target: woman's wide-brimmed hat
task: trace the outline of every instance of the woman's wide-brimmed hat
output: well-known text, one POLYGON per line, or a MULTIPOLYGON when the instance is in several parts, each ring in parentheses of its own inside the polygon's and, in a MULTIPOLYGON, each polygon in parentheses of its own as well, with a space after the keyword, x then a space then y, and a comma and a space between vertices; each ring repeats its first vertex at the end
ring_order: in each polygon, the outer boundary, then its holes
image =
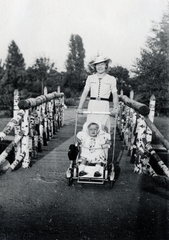
POLYGON ((97 56, 99 57, 96 57, 95 61, 90 65, 94 65, 102 62, 108 62, 108 63, 112 62, 111 59, 101 56, 97 56))

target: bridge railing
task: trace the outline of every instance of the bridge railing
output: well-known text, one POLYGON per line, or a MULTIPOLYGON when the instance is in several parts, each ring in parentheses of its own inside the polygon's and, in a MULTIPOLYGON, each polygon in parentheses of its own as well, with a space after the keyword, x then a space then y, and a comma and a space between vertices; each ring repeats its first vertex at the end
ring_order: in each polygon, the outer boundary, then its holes
POLYGON ((30 164, 31 158, 37 158, 38 152, 42 151, 43 146, 48 145, 48 142, 53 136, 59 128, 63 126, 64 122, 64 107, 65 109, 64 100, 64 94, 59 92, 54 92, 47 94, 47 90, 45 87, 44 91, 44 95, 39 96, 35 98, 29 98, 25 100, 19 100, 19 93, 16 89, 14 92, 14 111, 13 118, 9 121, 5 127, 0 133, 0 141, 5 140, 7 136, 14 130, 14 137, 11 142, 0 155, 0 166, 5 162, 8 155, 14 149, 15 154, 15 158, 13 162, 6 165, 4 170, 13 171, 18 164, 18 163, 22 161, 22 168, 28 168, 30 164))
POLYGON ((121 140, 123 140, 127 153, 131 158, 131 161, 134 165, 134 172, 139 173, 145 173, 153 177, 158 176, 156 169, 152 167, 155 164, 150 164, 150 158, 160 169, 165 177, 169 178, 169 170, 167 166, 164 162, 159 156, 156 152, 152 145, 152 134, 159 140, 163 147, 168 153, 169 149, 169 143, 153 123, 154 119, 155 107, 155 98, 153 95, 150 99, 150 103, 149 107, 143 104, 133 100, 133 93, 131 93, 130 98, 124 95, 119 95, 120 103, 119 112, 117 120, 117 129, 119 133, 121 140))

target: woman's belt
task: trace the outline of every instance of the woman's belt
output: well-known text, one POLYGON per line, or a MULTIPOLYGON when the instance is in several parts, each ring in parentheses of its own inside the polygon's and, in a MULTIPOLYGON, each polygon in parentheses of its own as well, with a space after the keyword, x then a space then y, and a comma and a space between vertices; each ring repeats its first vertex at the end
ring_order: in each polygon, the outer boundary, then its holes
POLYGON ((101 100, 108 101, 110 100, 106 98, 94 97, 90 97, 90 100, 101 100))

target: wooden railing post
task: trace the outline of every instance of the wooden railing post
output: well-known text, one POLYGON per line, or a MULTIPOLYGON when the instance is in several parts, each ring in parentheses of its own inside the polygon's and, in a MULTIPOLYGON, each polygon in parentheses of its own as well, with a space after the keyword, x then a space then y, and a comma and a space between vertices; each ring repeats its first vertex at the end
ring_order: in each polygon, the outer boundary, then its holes
POLYGON ((29 150, 29 121, 28 123, 29 111, 27 110, 25 110, 25 113, 23 118, 23 122, 21 124, 21 128, 23 135, 23 139, 22 137, 21 144, 22 152, 25 152, 25 156, 22 163, 22 167, 24 168, 28 168, 30 163, 29 150))
MULTIPOLYGON (((65 110, 67 107, 64 102, 64 96, 62 96, 61 101, 62 106, 61 107, 61 126, 62 128, 64 124, 64 120, 65 118, 64 119, 65 111, 65 110)), ((60 92, 60 89, 59 90, 60 92)))
MULTIPOLYGON (((43 103, 42 105, 42 109, 44 116, 44 144, 46 147, 48 143, 46 142, 49 140, 48 131, 48 127, 47 112, 47 103, 43 103)), ((44 90, 44 95, 47 95, 47 88, 45 85, 44 90)))
MULTIPOLYGON (((136 110, 135 112, 133 108, 130 108, 129 126, 129 135, 128 140, 129 138, 128 145, 128 155, 131 156, 131 163, 132 161, 133 154, 134 152, 134 148, 136 147, 135 144, 135 132, 137 120, 137 115, 136 110)), ((130 92, 130 99, 133 100, 134 98, 134 92, 132 89, 130 92)))
MULTIPOLYGON (((148 116, 152 123, 153 122, 154 122, 155 109, 155 105, 156 99, 154 95, 152 95, 150 99, 150 102, 149 107, 150 111, 148 116)), ((152 140, 152 131, 147 125, 146 134, 146 138, 147 142, 151 142, 152 140)))
POLYGON ((41 110, 42 112, 41 108, 42 110, 42 105, 38 105, 40 106, 36 106, 37 118, 36 117, 37 121, 37 124, 36 122, 37 126, 38 140, 38 151, 40 152, 42 151, 43 141, 43 129, 42 122, 42 118, 41 113, 42 115, 41 110))
POLYGON ((144 119, 145 118, 141 115, 140 114, 137 120, 136 137, 136 152, 134 166, 134 172, 138 173, 142 173, 142 162, 144 158, 145 160, 145 156, 144 154, 145 150, 145 146, 144 141, 146 134, 145 136, 146 130, 146 125, 144 119))
POLYGON ((60 93, 60 86, 57 87, 57 92, 60 93))
MULTIPOLYGON (((18 113, 20 109, 19 109, 18 105, 20 98, 18 89, 15 89, 14 92, 14 109, 13 107, 14 111, 13 114, 14 118, 16 118, 18 113)), ((21 152, 21 143, 19 142, 15 147, 14 145, 15 156, 15 160, 18 159, 19 156, 21 152)), ((21 132, 21 125, 18 121, 18 125, 17 123, 14 127, 14 131, 15 139, 21 132)))
MULTIPOLYGON (((133 134, 135 133, 133 133, 135 125, 136 124, 134 111, 131 107, 129 110, 129 121, 128 125, 129 125, 128 142, 128 155, 131 156, 132 150, 133 141, 132 143, 133 140, 133 134)), ((130 92, 130 99, 132 99, 133 101, 134 96, 134 92, 132 89, 130 92)))
POLYGON ((120 94, 122 97, 123 93, 123 89, 120 90, 120 94))
POLYGON ((130 99, 132 99, 133 101, 134 97, 134 91, 132 89, 130 92, 130 99))

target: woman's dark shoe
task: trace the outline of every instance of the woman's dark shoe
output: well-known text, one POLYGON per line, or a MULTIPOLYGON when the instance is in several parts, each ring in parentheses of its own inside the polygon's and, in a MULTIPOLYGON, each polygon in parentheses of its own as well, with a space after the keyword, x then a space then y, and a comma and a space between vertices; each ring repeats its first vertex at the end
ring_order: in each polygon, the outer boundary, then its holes
POLYGON ((82 171, 79 172, 79 176, 82 176, 87 175, 87 172, 86 172, 82 170, 82 171))
POLYGON ((94 177, 100 177, 102 174, 100 172, 96 171, 94 174, 94 177))

